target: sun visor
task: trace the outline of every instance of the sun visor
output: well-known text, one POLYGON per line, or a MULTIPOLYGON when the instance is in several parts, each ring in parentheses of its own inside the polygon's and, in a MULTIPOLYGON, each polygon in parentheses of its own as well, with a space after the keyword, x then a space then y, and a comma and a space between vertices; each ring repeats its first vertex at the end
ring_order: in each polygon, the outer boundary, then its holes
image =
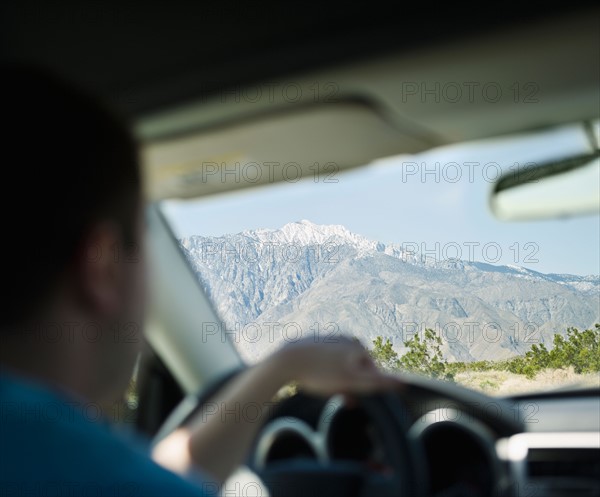
POLYGON ((428 148, 432 145, 386 117, 381 108, 364 99, 349 99, 344 101, 293 106, 281 109, 270 109, 266 112, 213 126, 153 140, 143 147, 143 161, 148 199, 152 201, 167 198, 183 198, 196 197, 248 187, 280 182, 294 183, 303 179, 325 180, 342 170, 367 164, 378 158, 405 153, 415 153, 428 148))

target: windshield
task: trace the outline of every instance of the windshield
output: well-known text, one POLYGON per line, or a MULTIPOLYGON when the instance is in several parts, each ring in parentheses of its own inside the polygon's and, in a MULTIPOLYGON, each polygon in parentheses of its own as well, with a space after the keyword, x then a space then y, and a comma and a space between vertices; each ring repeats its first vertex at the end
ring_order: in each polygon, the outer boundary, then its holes
POLYGON ((290 181, 192 201, 163 201, 162 209, 198 278, 223 321, 224 330, 247 362, 254 363, 284 343, 309 335, 333 340, 342 333, 360 338, 380 366, 389 370, 406 370, 451 381, 497 396, 564 387, 599 386, 599 276, 600 230, 597 216, 510 224, 494 220, 487 207, 490 188, 503 171, 518 173, 543 161, 587 151, 588 142, 579 127, 566 127, 549 132, 448 146, 413 156, 392 157, 343 174, 332 164, 314 165, 322 174, 303 178, 290 174, 290 181))

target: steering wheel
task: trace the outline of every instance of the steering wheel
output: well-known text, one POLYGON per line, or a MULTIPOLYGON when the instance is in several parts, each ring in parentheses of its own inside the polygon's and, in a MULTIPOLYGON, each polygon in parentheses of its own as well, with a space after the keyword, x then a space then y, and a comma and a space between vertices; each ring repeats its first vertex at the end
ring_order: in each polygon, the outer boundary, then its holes
POLYGON ((272 462, 262 468, 253 468, 269 489, 272 497, 320 496, 335 497, 421 497, 428 495, 425 457, 423 449, 417 441, 407 436, 409 421, 407 409, 399 395, 391 393, 356 396, 357 407, 362 409, 376 431, 383 449, 383 457, 389 471, 383 473, 367 468, 359 462, 338 460, 296 459, 272 462))
MULTIPOLYGON (((416 420, 415 405, 419 412, 426 413, 441 409, 460 410, 483 421, 499 437, 507 437, 525 430, 523 422, 515 417, 511 403, 499 398, 491 399, 483 394, 446 382, 415 376, 403 375, 405 386, 401 394, 397 392, 355 397, 357 406, 369 420, 369 424, 377 433, 382 455, 376 459, 385 462, 387 472, 379 471, 349 457, 322 458, 314 457, 306 458, 280 459, 260 467, 249 460, 247 465, 269 487, 272 497, 317 496, 338 497, 420 497, 429 495, 427 468, 425 449, 419 437, 409 436, 409 426, 416 420), (404 399, 411 399, 411 415, 404 399)), ((306 405, 310 406, 309 411, 324 413, 326 400, 299 394, 281 402, 274 413, 259 435, 253 453, 257 455, 257 446, 270 425, 284 416, 290 416, 298 426, 304 427, 305 434, 322 434, 323 430, 316 431, 301 419, 306 417, 306 405)), ((187 396, 164 424, 157 438, 184 424, 221 388, 240 371, 234 371, 205 390, 201 397, 187 396)), ((360 445, 356 435, 347 446, 353 449, 360 445)))

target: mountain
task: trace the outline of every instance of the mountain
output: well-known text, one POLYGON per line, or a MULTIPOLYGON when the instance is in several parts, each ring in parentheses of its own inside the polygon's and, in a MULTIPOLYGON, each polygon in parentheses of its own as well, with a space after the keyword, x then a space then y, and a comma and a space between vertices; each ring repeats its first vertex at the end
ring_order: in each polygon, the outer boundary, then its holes
POLYGON ((253 362, 288 340, 315 334, 334 337, 341 332, 359 337, 367 346, 377 336, 389 337, 400 354, 406 350, 402 342, 431 327, 442 336, 444 353, 448 359, 466 361, 504 358, 527 351, 533 343, 551 343, 553 333, 565 333, 567 326, 586 328, 600 321, 600 277, 541 273, 517 266, 500 266, 479 262, 424 258, 397 245, 388 245, 367 239, 338 225, 326 226, 300 220, 276 230, 261 229, 216 237, 191 236, 180 240, 180 244, 206 292, 217 307, 217 311, 246 359, 253 362))

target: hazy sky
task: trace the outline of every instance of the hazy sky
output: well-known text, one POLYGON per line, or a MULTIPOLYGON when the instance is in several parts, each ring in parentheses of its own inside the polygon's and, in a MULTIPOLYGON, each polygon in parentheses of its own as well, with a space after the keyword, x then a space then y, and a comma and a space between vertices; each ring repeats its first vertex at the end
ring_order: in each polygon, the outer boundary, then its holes
POLYGON ((594 216, 556 220, 506 223, 495 219, 488 208, 488 196, 499 166, 504 170, 589 150, 589 146, 580 128, 566 127, 547 133, 468 143, 440 148, 416 155, 391 158, 350 172, 336 175, 337 183, 315 183, 311 179, 250 189, 239 193, 226 194, 193 201, 171 201, 165 204, 165 212, 178 236, 200 235, 218 235, 259 228, 279 228, 290 222, 306 219, 318 224, 340 224, 368 238, 386 243, 395 243, 440 259, 458 257, 498 264, 515 264, 546 273, 600 274, 600 217, 594 216))

